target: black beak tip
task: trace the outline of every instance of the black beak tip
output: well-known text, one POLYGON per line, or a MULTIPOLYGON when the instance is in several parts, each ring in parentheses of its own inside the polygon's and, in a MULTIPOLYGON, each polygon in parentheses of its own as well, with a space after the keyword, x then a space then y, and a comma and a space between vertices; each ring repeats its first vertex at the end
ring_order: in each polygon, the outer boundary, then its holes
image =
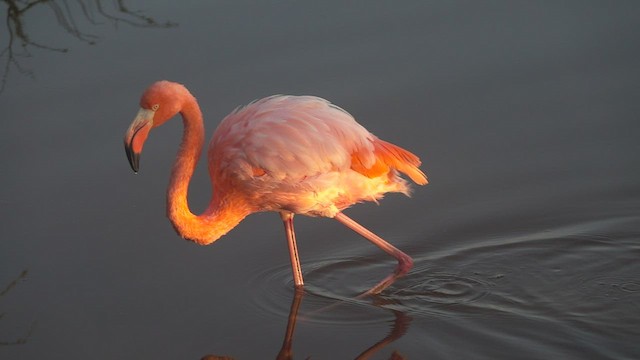
POLYGON ((129 162, 130 165, 133 171, 137 174, 139 169, 140 153, 137 153, 132 150, 129 146, 125 146, 125 148, 129 162))

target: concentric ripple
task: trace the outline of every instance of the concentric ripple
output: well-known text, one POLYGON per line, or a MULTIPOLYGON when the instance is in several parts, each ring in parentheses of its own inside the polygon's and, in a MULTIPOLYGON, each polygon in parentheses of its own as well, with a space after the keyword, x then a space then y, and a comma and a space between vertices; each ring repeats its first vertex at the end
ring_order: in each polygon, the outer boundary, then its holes
POLYGON ((293 295, 294 284, 289 265, 282 265, 277 267, 264 269, 249 280, 250 287, 254 292, 251 297, 255 305, 262 310, 268 313, 275 314, 279 316, 286 316, 289 312, 289 308, 293 295))
POLYGON ((419 299, 427 303, 444 305, 463 304, 472 302, 478 300, 486 295, 491 284, 482 279, 463 275, 444 273, 433 273, 425 271, 423 275, 419 274, 412 275, 409 280, 416 280, 421 279, 411 286, 395 291, 392 296, 399 300, 415 300, 419 299))
MULTIPOLYGON (((483 298, 489 293, 492 286, 491 277, 479 274, 452 273, 425 267, 415 269, 407 276, 399 279, 380 295, 372 297, 360 297, 363 293, 394 270, 395 263, 381 258, 344 258, 308 261, 304 264, 305 276, 305 294, 303 305, 316 309, 306 313, 308 320, 319 322, 360 324, 386 320, 394 314, 390 310, 410 313, 423 312, 438 314, 471 314, 473 311, 464 311, 460 309, 483 298), (371 310, 378 312, 383 309, 388 315, 371 318, 371 310)), ((255 299, 262 299, 255 303, 262 311, 280 316, 287 314, 293 294, 293 284, 290 267, 286 264, 275 268, 268 269, 258 274, 250 282, 256 293, 255 299)))
POLYGON ((582 296, 607 298, 611 300, 618 301, 632 298, 640 297, 640 279, 627 278, 623 277, 619 278, 611 276, 603 276, 605 277, 586 278, 579 282, 578 291, 582 296))
MULTIPOLYGON (((611 234, 590 223, 557 229, 477 240, 461 246, 415 254, 415 266, 407 276, 400 278, 378 296, 362 297, 359 296, 392 272, 397 264, 385 254, 366 257, 307 259, 303 262, 305 279, 304 314, 312 313, 315 321, 338 323, 368 323, 372 321, 372 311, 381 316, 376 318, 390 318, 392 309, 410 315, 465 316, 485 316, 489 313, 504 315, 513 318, 545 318, 551 321, 581 319, 587 314, 598 324, 608 324, 608 318, 636 318, 637 302, 640 298, 640 280, 637 276, 637 236, 635 232, 611 234), (611 258, 619 259, 614 264, 611 258)), ((293 283, 289 264, 284 264, 257 274, 251 281, 256 293, 256 305, 262 309, 262 313, 283 315, 288 313, 293 293, 293 283)))
MULTIPOLYGON (((385 277, 384 270, 391 272, 393 268, 393 263, 379 265, 371 264, 371 260, 355 259, 325 259, 316 261, 308 260, 303 264, 305 279, 305 295, 302 301, 302 307, 307 311, 302 311, 301 315, 307 321, 345 325, 350 325, 389 321, 394 317, 393 313, 385 310, 380 314, 380 306, 372 306, 372 298, 361 298, 357 296, 369 289, 366 285, 373 286, 376 281, 385 277), (381 272, 379 279, 363 279, 373 272, 381 272), (371 316, 372 311, 376 312, 377 316, 371 316)), ((260 313, 273 314, 280 316, 286 316, 289 312, 294 293, 294 288, 290 266, 287 264, 264 270, 249 281, 257 296, 252 296, 255 305, 260 309, 260 313)))

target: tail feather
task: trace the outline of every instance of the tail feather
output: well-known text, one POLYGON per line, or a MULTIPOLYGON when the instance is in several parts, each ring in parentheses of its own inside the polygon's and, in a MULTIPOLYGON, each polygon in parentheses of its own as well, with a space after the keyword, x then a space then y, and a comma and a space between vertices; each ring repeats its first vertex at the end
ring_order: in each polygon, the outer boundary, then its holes
POLYGON ((376 156, 389 166, 405 174, 417 184, 424 185, 428 183, 427 176, 419 168, 421 161, 416 155, 400 147, 380 139, 375 139, 374 144, 374 149, 376 156))
POLYGON ((389 172, 389 168, 395 169, 405 174, 417 184, 424 185, 428 183, 427 177, 419 168, 421 161, 416 155, 400 147, 385 141, 375 138, 373 142, 376 162, 369 166, 365 166, 361 158, 355 152, 352 156, 352 169, 361 173, 366 176, 373 178, 389 172))

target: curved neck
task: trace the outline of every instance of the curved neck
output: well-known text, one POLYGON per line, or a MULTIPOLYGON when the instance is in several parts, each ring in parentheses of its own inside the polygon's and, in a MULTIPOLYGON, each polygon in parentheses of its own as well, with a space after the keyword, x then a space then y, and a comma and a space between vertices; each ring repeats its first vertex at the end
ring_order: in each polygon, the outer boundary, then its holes
POLYGON ((203 245, 210 244, 228 232, 250 213, 241 198, 215 190, 218 193, 214 195, 207 210, 202 215, 195 215, 189 209, 187 196, 189 184, 202 151, 204 140, 204 127, 202 113, 195 99, 191 96, 185 103, 180 113, 183 119, 184 131, 182 141, 173 167, 169 186, 167 192, 167 214, 178 234, 184 238, 203 245))

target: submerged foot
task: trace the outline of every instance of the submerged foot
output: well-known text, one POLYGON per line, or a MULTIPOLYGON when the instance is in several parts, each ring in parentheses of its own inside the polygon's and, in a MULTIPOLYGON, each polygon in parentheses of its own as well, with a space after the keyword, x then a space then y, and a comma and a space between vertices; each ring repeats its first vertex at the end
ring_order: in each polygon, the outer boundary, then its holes
POLYGON ((377 295, 392 284, 399 278, 405 275, 410 271, 413 266, 413 262, 412 258, 404 254, 405 255, 398 258, 398 264, 394 272, 386 277, 381 281, 370 289, 359 296, 362 297, 372 295, 377 295))

